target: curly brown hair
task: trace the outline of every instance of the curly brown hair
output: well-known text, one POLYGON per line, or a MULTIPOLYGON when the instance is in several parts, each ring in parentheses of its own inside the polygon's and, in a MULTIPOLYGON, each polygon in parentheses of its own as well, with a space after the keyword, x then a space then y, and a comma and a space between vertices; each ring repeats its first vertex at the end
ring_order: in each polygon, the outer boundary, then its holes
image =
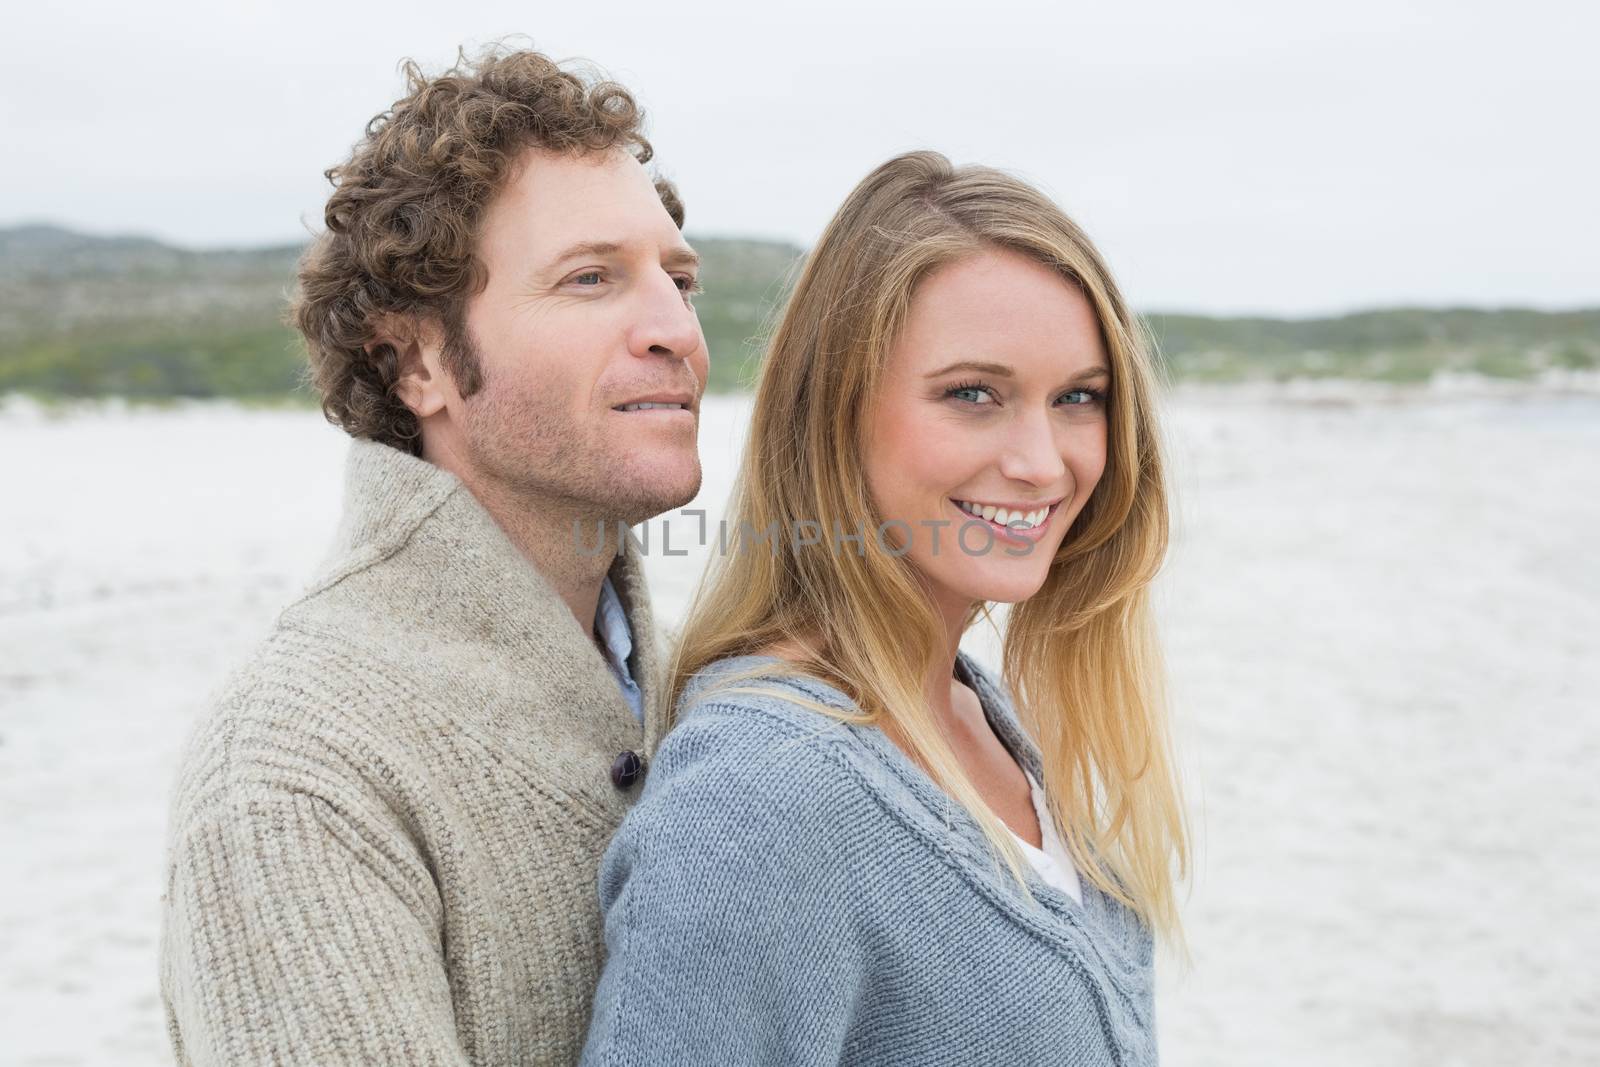
MULTIPOLYGON (((305 337, 309 358, 308 380, 321 396, 325 417, 351 434, 421 455, 419 420, 396 393, 402 367, 396 347, 379 338, 379 327, 435 321, 443 330, 442 361, 462 396, 474 394, 483 385, 483 372, 465 325, 466 303, 488 280, 475 254, 479 226, 486 209, 528 147, 584 154, 621 147, 645 164, 654 154, 643 133, 643 112, 625 87, 535 52, 492 45, 472 60, 459 51, 455 65, 431 79, 409 58, 402 65, 408 93, 370 121, 348 160, 324 172, 334 188, 324 212, 326 229, 302 256, 287 320, 305 337)), ((664 206, 681 230, 684 207, 670 182, 657 176, 654 183, 664 206)))

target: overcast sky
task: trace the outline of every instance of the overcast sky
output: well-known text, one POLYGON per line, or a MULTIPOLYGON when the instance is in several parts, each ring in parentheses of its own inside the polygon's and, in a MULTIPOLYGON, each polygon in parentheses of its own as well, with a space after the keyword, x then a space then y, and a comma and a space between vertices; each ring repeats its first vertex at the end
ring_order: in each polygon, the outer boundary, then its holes
POLYGON ((97 0, 8 12, 0 60, 6 164, 0 171, 0 225, 46 220, 98 233, 141 233, 195 247, 303 241, 329 191, 322 174, 401 91, 397 62, 407 55, 437 70, 456 50, 515 33, 552 55, 588 57, 634 90, 647 109, 659 163, 685 194, 691 234, 773 236, 809 245, 853 183, 890 154, 919 146, 1006 168, 1044 186, 1095 238, 1131 300, 1142 309, 1301 315, 1406 303, 1569 307, 1600 304, 1599 5, 1589 3, 1367 2, 903 4, 809 0, 806 4, 441 2, 334 3, 97 0))

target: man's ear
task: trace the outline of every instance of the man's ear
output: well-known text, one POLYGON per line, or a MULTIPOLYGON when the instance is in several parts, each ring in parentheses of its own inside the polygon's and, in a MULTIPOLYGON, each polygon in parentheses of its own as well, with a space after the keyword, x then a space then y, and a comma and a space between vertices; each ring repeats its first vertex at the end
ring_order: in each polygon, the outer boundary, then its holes
POLYGON ((379 345, 387 345, 393 349, 399 367, 395 393, 420 420, 444 409, 451 384, 441 365, 442 331, 436 324, 394 315, 385 319, 375 331, 375 340, 367 346, 370 352, 379 345))

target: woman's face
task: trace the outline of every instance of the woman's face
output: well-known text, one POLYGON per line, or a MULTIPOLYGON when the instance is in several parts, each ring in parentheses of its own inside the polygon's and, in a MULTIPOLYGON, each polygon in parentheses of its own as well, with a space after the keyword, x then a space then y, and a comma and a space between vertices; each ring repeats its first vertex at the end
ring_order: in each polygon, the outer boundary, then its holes
POLYGON ((1013 251, 985 250, 934 271, 915 291, 905 328, 889 353, 878 402, 867 418, 864 466, 868 486, 885 529, 881 542, 898 550, 910 541, 905 557, 916 566, 946 619, 959 620, 975 601, 1020 602, 1039 590, 1068 528, 1091 495, 1106 465, 1109 364, 1092 307, 1078 288, 1038 262, 1013 251))

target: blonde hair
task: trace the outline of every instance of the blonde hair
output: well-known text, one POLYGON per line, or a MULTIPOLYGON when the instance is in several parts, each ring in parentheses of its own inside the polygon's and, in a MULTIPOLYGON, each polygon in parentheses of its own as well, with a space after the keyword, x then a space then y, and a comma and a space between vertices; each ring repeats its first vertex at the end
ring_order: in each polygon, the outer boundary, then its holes
MULTIPOLYGON (((881 164, 852 191, 809 256, 773 333, 755 397, 750 433, 727 513, 729 524, 755 532, 816 521, 826 531, 879 527, 862 469, 863 413, 871 411, 890 346, 903 327, 916 285, 937 268, 989 247, 1016 251, 1055 270, 1081 289, 1097 317, 1111 368, 1106 471, 1065 538, 1038 593, 1012 608, 1003 647, 1003 678, 1025 727, 1039 743, 1048 802, 1078 871, 1182 950, 1174 881, 1188 874, 1188 835, 1166 720, 1162 665, 1152 626, 1149 585, 1166 555, 1168 513, 1161 452, 1152 405, 1155 382, 1148 342, 1089 238, 1045 195, 1006 173, 979 166, 954 167, 937 152, 912 152, 881 164)), ((788 665, 729 675, 724 687, 763 674, 811 674, 852 697, 860 714, 788 696, 835 719, 890 729, 911 757, 971 813, 1020 883, 1022 855, 963 770, 923 697, 923 678, 947 637, 908 560, 881 551, 841 552, 779 538, 782 550, 724 551, 701 579, 672 663, 667 706, 674 709, 690 676, 718 659, 819 639, 821 644, 788 665)), ((978 603, 965 621, 968 626, 989 607, 978 603)))

